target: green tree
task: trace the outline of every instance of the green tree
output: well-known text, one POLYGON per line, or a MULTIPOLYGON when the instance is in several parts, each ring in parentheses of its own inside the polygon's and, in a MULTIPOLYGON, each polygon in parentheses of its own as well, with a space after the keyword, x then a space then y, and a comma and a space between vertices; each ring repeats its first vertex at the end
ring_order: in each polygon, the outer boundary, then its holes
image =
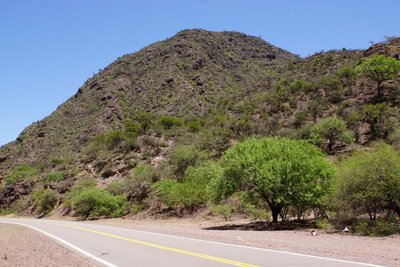
POLYGON ((400 217, 400 153, 394 149, 389 145, 382 143, 376 143, 372 150, 358 152, 343 161, 339 164, 338 179, 338 193, 339 199, 345 203, 345 208, 349 208, 357 214, 368 213, 371 219, 376 219, 376 215, 386 210, 394 212, 400 217))
POLYGON ((341 119, 333 117, 328 117, 313 125, 310 131, 310 141, 314 144, 319 146, 323 148, 325 147, 325 143, 327 143, 326 149, 328 153, 333 154, 333 146, 338 142, 343 142, 348 144, 353 141, 353 133, 347 130, 345 122, 341 119))
POLYGON ((364 59, 358 67, 359 72, 377 83, 378 98, 381 98, 383 95, 383 90, 382 86, 383 82, 390 80, 395 78, 400 71, 400 62, 394 58, 376 54, 368 58, 364 59))
POLYGON ((314 146, 303 140, 292 140, 284 138, 266 138, 260 139, 250 138, 228 150, 222 159, 223 174, 218 178, 211 181, 210 186, 214 192, 214 196, 216 200, 226 197, 238 191, 243 190, 256 193, 261 199, 267 203, 272 213, 274 223, 278 222, 278 216, 285 207, 303 205, 309 207, 318 202, 327 192, 330 185, 330 180, 334 173, 334 169, 332 164, 324 158, 323 154, 314 146))

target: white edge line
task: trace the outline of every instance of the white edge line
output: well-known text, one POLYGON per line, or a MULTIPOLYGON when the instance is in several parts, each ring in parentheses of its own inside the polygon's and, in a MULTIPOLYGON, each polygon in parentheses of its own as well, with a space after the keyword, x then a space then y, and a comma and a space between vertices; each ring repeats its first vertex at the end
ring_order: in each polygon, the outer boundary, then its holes
MULTIPOLYGON (((246 246, 228 243, 213 241, 193 238, 178 236, 168 234, 164 234, 155 232, 140 230, 132 229, 121 227, 107 225, 97 224, 92 224, 77 222, 67 222, 69 223, 78 224, 86 226, 99 226, 108 227, 120 230, 136 231, 137 232, 148 233, 162 236, 166 236, 181 239, 211 243, 232 246, 242 248, 258 250, 271 252, 291 255, 307 257, 312 258, 332 261, 344 263, 355 264, 366 266, 377 267, 385 267, 382 265, 378 265, 360 262, 343 260, 333 258, 317 256, 298 253, 283 251, 263 248, 246 246)), ((57 222, 64 223, 59 221, 57 222)), ((50 221, 52 220, 47 220, 50 221)), ((53 221, 56 222, 58 221, 53 221)))
POLYGON ((99 262, 108 267, 117 267, 117 266, 94 255, 70 243, 58 237, 44 231, 33 226, 28 225, 23 223, 11 222, 5 222, 1 219, 0 223, 11 224, 18 225, 30 228, 39 232, 63 244, 80 253, 94 260, 99 262))

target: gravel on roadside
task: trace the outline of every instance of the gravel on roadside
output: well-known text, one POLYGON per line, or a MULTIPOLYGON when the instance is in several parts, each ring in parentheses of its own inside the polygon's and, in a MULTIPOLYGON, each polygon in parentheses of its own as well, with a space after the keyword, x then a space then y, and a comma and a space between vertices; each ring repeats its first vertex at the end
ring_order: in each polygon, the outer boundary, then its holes
POLYGON ((49 238, 31 229, 26 228, 22 226, 0 223, 0 266, 5 267, 58 267, 62 266, 85 267, 93 267, 97 265, 65 248, 49 238))

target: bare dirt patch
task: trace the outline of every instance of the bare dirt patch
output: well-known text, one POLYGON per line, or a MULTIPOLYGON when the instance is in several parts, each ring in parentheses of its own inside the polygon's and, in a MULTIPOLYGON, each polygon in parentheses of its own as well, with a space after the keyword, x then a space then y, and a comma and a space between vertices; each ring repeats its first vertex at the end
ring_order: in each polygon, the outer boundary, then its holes
POLYGON ((17 267, 21 266, 38 267, 57 267, 61 266, 88 267, 93 267, 97 265, 83 258, 63 247, 54 241, 34 231, 21 226, 2 224, 0 222, 0 266, 5 267, 17 267))
POLYGON ((217 221, 204 221, 184 219, 149 220, 114 219, 94 221, 93 223, 112 225, 140 230, 213 241, 285 251, 332 258, 369 263, 387 266, 400 266, 400 235, 394 235, 386 237, 372 237, 356 236, 351 234, 329 233, 318 231, 316 236, 312 236, 309 229, 271 231, 267 230, 247 229, 241 230, 240 227, 231 227, 234 225, 252 224, 248 221, 235 221, 231 222, 217 221))

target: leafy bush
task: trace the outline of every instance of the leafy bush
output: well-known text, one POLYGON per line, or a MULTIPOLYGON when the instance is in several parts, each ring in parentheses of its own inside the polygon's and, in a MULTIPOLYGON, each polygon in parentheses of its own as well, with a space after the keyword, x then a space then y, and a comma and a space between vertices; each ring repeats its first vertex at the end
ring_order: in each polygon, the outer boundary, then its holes
POLYGON ((175 170, 176 174, 182 176, 188 167, 194 165, 199 161, 200 157, 200 153, 196 147, 192 145, 181 145, 175 147, 170 151, 169 158, 169 163, 175 167, 175 170))
POLYGON ((400 215, 400 153, 387 144, 381 143, 376 143, 372 150, 358 152, 342 161, 339 165, 338 180, 337 178, 338 188, 338 198, 344 202, 344 208, 353 210, 357 214, 369 214, 371 219, 375 219, 377 215, 387 211, 391 211, 400 215))
POLYGON ((22 164, 13 168, 8 176, 6 176, 5 181, 6 184, 13 184, 19 182, 25 181, 29 181, 33 180, 38 173, 38 169, 33 166, 34 165, 28 164, 22 164))
POLYGON ((291 92, 295 93, 299 92, 303 92, 305 93, 310 92, 313 88, 311 83, 307 81, 301 80, 296 80, 292 82, 289 87, 291 91, 291 92))
POLYGON ((182 182, 170 179, 164 179, 160 181, 153 186, 153 196, 160 200, 169 207, 180 213, 184 210, 192 211, 206 204, 210 197, 207 186, 211 179, 216 179, 222 172, 219 166, 211 162, 206 162, 196 167, 189 167, 186 172, 182 182))
POLYGON ((345 66, 340 69, 339 70, 336 74, 340 80, 343 85, 347 87, 350 87, 354 85, 356 81, 357 76, 357 72, 355 68, 349 66, 345 66))
POLYGON ((260 208, 259 208, 252 204, 246 204, 244 208, 244 212, 254 220, 267 220, 270 218, 270 214, 267 210, 260 208))
POLYGON ((359 220, 357 220, 354 225, 355 232, 358 234, 368 236, 385 236, 400 233, 400 226, 396 220, 389 220, 379 219, 375 221, 359 220))
POLYGON ((124 179, 123 184, 123 190, 130 200, 138 202, 142 201, 148 196, 151 185, 158 179, 158 177, 155 171, 151 165, 147 164, 140 163, 135 167, 131 176, 124 179))
POLYGON ((59 198, 59 196, 57 192, 51 189, 43 189, 38 191, 33 194, 33 198, 35 203, 36 209, 37 209, 39 213, 43 213, 46 214, 53 210, 53 208, 57 205, 59 198))
POLYGON ((54 182, 58 182, 64 180, 64 173, 59 171, 53 171, 49 173, 48 173, 47 177, 44 180, 44 181, 49 183, 54 182))
POLYGON ((110 183, 107 186, 106 190, 110 193, 114 195, 121 195, 125 193, 124 183, 121 181, 114 181, 110 183))
POLYGON ((319 218, 315 220, 315 224, 316 228, 325 230, 329 230, 334 228, 334 226, 330 223, 328 219, 324 218, 319 218))
POLYGON ((199 132, 201 129, 202 128, 199 122, 197 121, 191 121, 187 123, 187 125, 189 129, 190 132, 195 133, 199 132))
POLYGON ((318 83, 318 87, 323 89, 326 91, 328 98, 331 103, 337 103, 343 100, 344 94, 345 92, 341 82, 334 78, 323 77, 318 83))
POLYGON ((74 192, 71 198, 71 202, 72 208, 76 213, 77 215, 82 216, 86 218, 94 218, 102 216, 111 217, 118 217, 123 215, 126 210, 127 201, 125 196, 120 195, 116 196, 102 189, 94 187, 88 187, 81 190, 74 192))
POLYGON ((227 221, 230 219, 231 219, 232 215, 234 209, 232 205, 226 204, 217 204, 219 205, 214 205, 211 212, 213 216, 223 216, 226 222, 227 221))
POLYGON ((180 118, 175 117, 166 115, 160 117, 157 124, 161 126, 165 129, 170 129, 174 127, 178 127, 182 125, 183 125, 183 120, 180 118))

